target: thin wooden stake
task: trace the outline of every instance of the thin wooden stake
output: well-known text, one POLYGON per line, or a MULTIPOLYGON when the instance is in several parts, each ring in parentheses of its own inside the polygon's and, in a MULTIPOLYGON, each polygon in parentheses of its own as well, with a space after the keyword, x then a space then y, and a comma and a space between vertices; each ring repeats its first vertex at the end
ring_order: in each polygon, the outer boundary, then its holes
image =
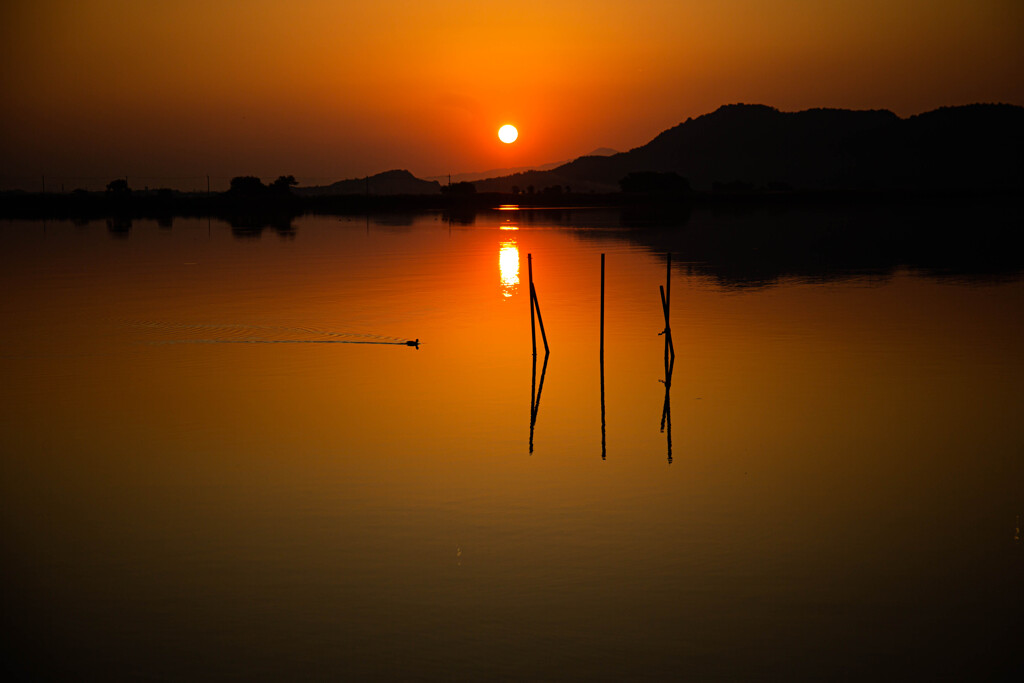
POLYGON ((671 269, 672 257, 671 252, 666 254, 667 266, 666 278, 665 295, 665 304, 666 308, 670 308, 671 294, 671 269))

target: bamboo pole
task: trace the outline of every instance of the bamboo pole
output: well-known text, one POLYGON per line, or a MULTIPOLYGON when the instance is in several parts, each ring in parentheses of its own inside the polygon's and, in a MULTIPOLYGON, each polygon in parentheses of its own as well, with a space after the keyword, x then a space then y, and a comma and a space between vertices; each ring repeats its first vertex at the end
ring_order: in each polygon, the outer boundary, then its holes
POLYGON ((670 308, 671 292, 671 271, 672 257, 671 252, 666 254, 667 266, 666 279, 665 294, 666 308, 670 308))

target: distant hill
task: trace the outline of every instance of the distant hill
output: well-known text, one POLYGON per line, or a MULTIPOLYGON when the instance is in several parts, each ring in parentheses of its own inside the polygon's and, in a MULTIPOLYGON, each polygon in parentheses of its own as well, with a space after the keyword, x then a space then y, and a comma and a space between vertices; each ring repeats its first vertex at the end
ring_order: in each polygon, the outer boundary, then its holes
POLYGON ((365 194, 376 195, 421 195, 440 194, 441 187, 438 182, 418 179, 406 170, 391 170, 366 178, 342 180, 326 186, 296 187, 292 189, 293 193, 300 196, 361 195, 365 194))
POLYGON ((688 179, 693 189, 971 189, 1024 187, 1024 107, 989 103, 945 108, 903 119, 888 110, 813 109, 799 112, 783 112, 765 105, 733 104, 666 130, 644 146, 609 156, 588 155, 548 171, 530 171, 475 182, 478 191, 511 191, 513 187, 542 189, 553 185, 570 186, 573 191, 619 191, 618 181, 629 173, 641 171, 675 172, 688 179))
MULTIPOLYGON (((450 179, 451 183, 464 182, 473 182, 486 179, 534 171, 544 171, 554 169, 570 162, 564 160, 544 164, 537 166, 497 169, 492 169, 485 171, 451 174, 450 179)), ((590 152, 588 156, 607 156, 618 153, 614 149, 603 147, 590 152)), ((449 181, 449 175, 431 177, 426 179, 437 181, 444 185, 449 181)))
POLYGON ((449 177, 448 175, 428 177, 427 180, 438 182, 442 185, 447 185, 450 179, 451 183, 466 182, 475 182, 481 180, 531 171, 543 171, 553 169, 568 163, 567 161, 559 161, 536 166, 495 169, 491 169, 484 171, 458 173, 454 173, 449 177))

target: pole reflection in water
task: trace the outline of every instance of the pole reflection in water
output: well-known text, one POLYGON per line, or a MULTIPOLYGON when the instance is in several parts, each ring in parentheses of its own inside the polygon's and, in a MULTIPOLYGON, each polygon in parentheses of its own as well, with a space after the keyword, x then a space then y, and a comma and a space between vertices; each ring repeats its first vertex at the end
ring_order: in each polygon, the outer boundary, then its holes
POLYGON ((664 314, 665 328, 660 334, 665 336, 664 353, 665 379, 661 380, 665 387, 665 396, 661 421, 661 432, 666 433, 667 443, 667 454, 668 464, 672 463, 671 417, 670 398, 671 381, 675 355, 670 322, 671 270, 671 253, 667 253, 666 258, 666 284, 660 288, 660 295, 664 314))
POLYGON ((667 460, 670 465, 672 462, 672 444, 671 421, 670 390, 675 357, 673 352, 670 355, 670 338, 666 336, 665 345, 665 379, 661 380, 665 387, 665 392, 661 422, 661 432, 666 433, 667 445, 667 460))
POLYGON ((534 451, 534 438, 536 422, 539 412, 539 405, 544 383, 549 356, 550 354, 546 352, 545 354, 541 372, 539 386, 537 382, 537 359, 536 355, 533 356, 532 367, 531 406, 529 449, 531 455, 534 451))
POLYGON ((602 460, 606 460, 606 418, 605 393, 604 352, 602 348, 600 356, 600 381, 601 403, 601 424, 602 446, 602 460))
MULTIPOLYGON (((494 217, 454 218, 453 236, 429 214, 407 229, 380 229, 312 214, 297 218, 297 240, 237 243, 227 223, 203 240, 201 218, 176 218, 172 230, 135 218, 128 246, 108 233, 104 221, 47 223, 0 221, 4 330, 0 338, 0 488, 6 623, 4 668, 25 679, 199 679, 208 671, 238 679, 572 679, 816 680, 839 677, 871 679, 880 662, 899 679, 1011 680, 1024 628, 1023 458, 1024 278, 1001 269, 974 281, 978 242, 968 240, 967 261, 945 260, 945 238, 926 248, 946 274, 891 265, 885 253, 781 264, 795 274, 764 281, 774 259, 741 264, 744 244, 725 245, 732 234, 751 235, 778 217, 779 236, 832 224, 898 236, 915 208, 852 214, 821 207, 778 214, 773 210, 725 215, 709 211, 672 241, 721 232, 721 261, 691 264, 690 254, 671 255, 683 279, 666 286, 667 235, 619 227, 619 211, 592 214, 608 230, 556 225, 538 213, 530 231, 500 232, 494 217), (528 321, 520 250, 519 292, 503 297, 497 253, 503 241, 518 237, 535 254, 554 342, 565 347, 548 393, 539 459, 522 459, 522 397, 528 321), (686 471, 660 466, 666 438, 651 419, 675 373, 657 360, 658 284, 681 306, 684 427, 678 439, 686 471), (594 266, 605 250, 615 292, 605 298, 616 462, 595 462, 593 383, 594 266), (368 341, 406 332, 432 342, 422 353, 351 344, 179 343, 188 338, 368 341)), ((966 214, 936 232, 952 238, 967 226, 988 240, 987 214, 966 214)), ((544 359, 539 357, 530 417, 536 443, 544 359)), ((912 257, 898 238, 894 264, 912 257)))
POLYGON ((604 340, 605 296, 605 254, 601 253, 600 305, 600 374, 602 441, 602 460, 606 459, 606 423, 604 367, 604 340))
POLYGON ((528 270, 531 314, 532 362, 533 373, 531 407, 531 424, 529 450, 533 454, 534 431, 539 408, 539 403, 544 381, 550 351, 545 333, 532 273, 532 254, 528 254, 528 270), (536 337, 536 326, 539 322, 545 350, 545 354, 539 388, 536 383, 536 368, 537 360, 536 337))

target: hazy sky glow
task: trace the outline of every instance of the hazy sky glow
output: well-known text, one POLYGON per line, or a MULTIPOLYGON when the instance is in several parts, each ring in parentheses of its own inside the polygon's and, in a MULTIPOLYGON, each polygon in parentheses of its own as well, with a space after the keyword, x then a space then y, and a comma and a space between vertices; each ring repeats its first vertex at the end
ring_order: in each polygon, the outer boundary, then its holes
POLYGON ((946 105, 986 102, 1024 103, 1024 3, 1019 0, 702 0, 522 0, 502 5, 471 0, 297 0, 179 0, 155 3, 132 0, 18 0, 0 4, 0 89, 0 186, 37 189, 42 173, 56 186, 96 186, 115 176, 128 175, 132 185, 198 187, 209 173, 220 187, 233 175, 295 175, 304 185, 405 167, 420 177, 567 160, 603 146, 627 151, 681 121, 733 102, 756 102, 791 111, 813 107, 886 108, 904 116, 946 105), (519 127, 517 143, 504 146, 495 135, 502 122, 519 127))

